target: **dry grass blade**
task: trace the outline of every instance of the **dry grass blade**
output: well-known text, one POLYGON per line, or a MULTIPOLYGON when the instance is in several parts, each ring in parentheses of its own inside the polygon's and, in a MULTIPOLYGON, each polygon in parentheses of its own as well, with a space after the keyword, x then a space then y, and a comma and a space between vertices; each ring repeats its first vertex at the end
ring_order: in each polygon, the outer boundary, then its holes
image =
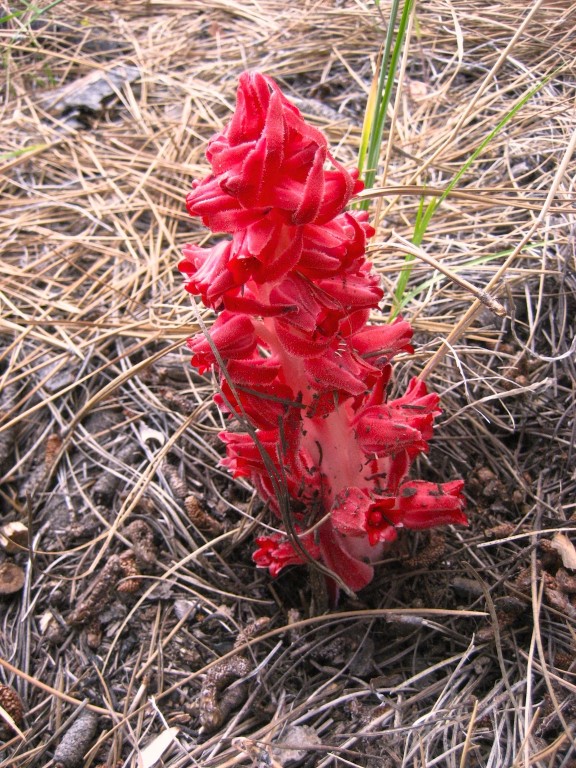
MULTIPOLYGON (((418 374, 443 396, 444 419, 418 475, 437 482, 464 475, 470 502, 470 529, 406 538, 380 567, 377 579, 356 600, 345 595, 337 614, 309 618, 309 577, 298 568, 273 581, 251 565, 253 535, 272 523, 249 487, 218 467, 222 417, 212 405, 213 382, 190 369, 183 341, 198 328, 176 266, 184 243, 205 244, 206 232, 184 212, 184 197, 193 180, 206 174, 205 144, 231 113, 238 74, 256 67, 276 77, 314 123, 325 131, 340 161, 352 165, 357 157, 364 107, 384 34, 389 3, 281 3, 276 0, 106 0, 92 4, 71 0, 64 4, 7 3, 0 13, 2 58, 0 178, 0 525, 20 523, 28 532, 15 548, 0 544, 0 559, 21 568, 25 585, 1 604, 0 683, 16 690, 24 705, 23 738, 4 724, 1 768, 31 768, 54 760, 61 740, 84 711, 99 717, 85 765, 130 765, 163 732, 179 736, 161 757, 166 767, 286 764, 295 737, 303 743, 291 767, 571 767, 576 759, 574 743, 575 571, 553 544, 558 531, 574 544, 576 473, 575 260, 576 8, 565 2, 417 3, 393 109, 393 137, 382 153, 383 188, 369 192, 381 206, 372 259, 391 298, 422 201, 438 197, 498 122, 535 85, 552 76, 478 156, 434 215, 414 261, 402 310, 415 327, 416 352, 396 371, 400 386, 418 374), (476 301, 470 289, 486 291, 506 308, 505 318, 476 301)), ((387 322, 391 301, 373 321, 387 322)))

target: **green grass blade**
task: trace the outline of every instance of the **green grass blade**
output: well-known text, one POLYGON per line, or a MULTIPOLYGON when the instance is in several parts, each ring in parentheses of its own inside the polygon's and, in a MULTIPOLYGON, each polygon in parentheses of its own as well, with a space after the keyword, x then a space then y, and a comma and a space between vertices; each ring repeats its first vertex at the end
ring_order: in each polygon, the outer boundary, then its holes
MULTIPOLYGON (((417 246, 421 245, 431 220, 435 212, 448 196, 462 177, 482 152, 497 135, 514 117, 525 104, 553 77, 557 70, 538 83, 523 96, 504 116, 482 141, 458 171, 438 198, 432 198, 427 205, 425 210, 422 214, 422 199, 419 208, 414 230, 412 241, 417 246)), ((410 253, 405 256, 405 266, 400 274, 394 294, 394 304, 391 316, 392 320, 406 303, 404 294, 412 269, 410 263, 414 258, 410 253)))
MULTIPOLYGON (((409 262, 415 260, 413 254, 405 254, 405 265, 398 278, 397 285, 394 293, 393 302, 393 309, 392 320, 398 314, 402 301, 403 296, 411 273, 411 268, 408 267, 409 262)), ((415 224, 415 231, 418 231, 424 214, 424 197, 421 196, 415 224)), ((413 238, 413 242, 417 245, 421 244, 413 238)))
MULTIPOLYGON (((373 112, 367 120, 365 117, 365 125, 370 125, 370 136, 366 142, 364 134, 362 138, 367 144, 366 156, 359 157, 359 172, 364 175, 364 181, 366 188, 372 187, 376 177, 380 155, 382 139, 388 107, 390 103, 393 91, 395 76, 406 36, 413 0, 405 0, 399 22, 395 40, 393 46, 394 31, 400 6, 399 0, 394 0, 391 8, 390 17, 380 68, 378 83, 378 94, 374 104, 367 104, 367 112, 369 108, 373 112)), ((366 210, 370 204, 370 199, 365 199, 360 205, 361 209, 366 210)))
POLYGON ((377 60, 376 71, 373 78, 367 101, 364 117, 360 143, 358 159, 358 170, 361 177, 363 170, 374 119, 377 108, 377 102, 379 91, 379 77, 378 72, 381 72, 382 66, 382 49, 377 60))
POLYGON ((37 10, 34 15, 34 20, 38 19, 42 15, 58 5, 65 0, 54 0, 46 6, 37 10))
MULTIPOLYGON (((60 4, 63 0, 55 0, 42 8, 34 8, 30 21, 35 21, 48 11, 60 4)), ((4 16, 0 17, 0 24, 3 24, 9 21, 22 16, 32 9, 31 3, 24 8, 24 9, 12 12, 4 16)))
POLYGON ((7 15, 0 17, 0 24, 3 24, 11 20, 19 17, 23 15, 25 12, 24 10, 20 11, 16 11, 7 15))
MULTIPOLYGON (((409 291, 404 295, 391 316, 392 321, 405 306, 417 296, 441 280, 441 275, 436 271, 432 276, 409 291)), ((451 271, 455 274, 474 267, 486 264, 499 259, 508 257, 515 249, 511 248, 491 254, 475 257, 460 265, 451 267, 451 271)), ((546 241, 538 241, 534 242, 529 242, 520 249, 520 253, 533 248, 542 247, 546 245, 546 241)), ((411 259, 415 258, 410 254, 411 259)))
POLYGON ((358 165, 359 174, 362 176, 365 166, 366 153, 370 151, 374 127, 379 111, 385 84, 390 75, 389 70, 390 53, 392 45, 394 30, 398 13, 400 0, 393 0, 384 45, 380 50, 370 93, 365 112, 362 141, 367 149, 359 154, 358 165))
POLYGON ((459 170, 439 197, 430 200, 422 224, 424 228, 421 237, 423 237, 430 221, 435 211, 448 196, 455 186, 471 165, 496 136, 510 121, 518 112, 550 79, 554 73, 541 81, 524 95, 518 102, 498 123, 474 151, 459 170))
POLYGON ((29 153, 38 151, 48 147, 48 144, 34 144, 21 149, 11 151, 3 153, 0 153, 0 163, 8 162, 18 158, 29 153))

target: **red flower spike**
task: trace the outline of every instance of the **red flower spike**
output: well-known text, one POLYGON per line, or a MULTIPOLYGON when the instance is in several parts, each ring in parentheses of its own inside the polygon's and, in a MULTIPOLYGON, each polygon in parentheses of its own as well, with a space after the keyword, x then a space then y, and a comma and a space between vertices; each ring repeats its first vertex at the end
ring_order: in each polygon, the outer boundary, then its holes
MULTIPOLYGON (((251 433, 224 431, 220 436, 227 448, 222 464, 236 476, 248 478, 282 524, 286 514, 293 514, 295 531, 304 519, 314 533, 298 534, 300 547, 284 532, 258 538, 254 562, 276 576, 287 566, 307 562, 300 548, 327 567, 351 590, 360 590, 373 579, 374 564, 397 538, 399 529, 423 529, 446 524, 467 525, 461 480, 437 484, 406 479, 416 455, 427 450, 435 418, 439 415, 438 396, 428 392, 424 383, 414 378, 403 395, 388 401, 387 392, 395 354, 412 352, 410 323, 399 318, 391 325, 368 323, 384 293, 365 256, 366 240, 374 234, 365 212, 344 212, 351 196, 363 188, 356 171, 346 171, 330 153, 321 131, 307 124, 271 78, 258 73, 244 73, 240 78, 235 112, 226 128, 209 142, 207 153, 213 174, 195 184, 186 201, 188 210, 214 232, 230 233, 231 237, 211 247, 185 246, 180 268, 186 279, 186 289, 220 314, 209 333, 227 371, 221 371, 220 393, 214 398, 224 412, 231 410, 251 422, 251 433), (290 510, 280 509, 278 481, 290 499, 290 510)), ((199 334, 189 341, 193 364, 202 372, 218 365, 212 345, 199 334)))

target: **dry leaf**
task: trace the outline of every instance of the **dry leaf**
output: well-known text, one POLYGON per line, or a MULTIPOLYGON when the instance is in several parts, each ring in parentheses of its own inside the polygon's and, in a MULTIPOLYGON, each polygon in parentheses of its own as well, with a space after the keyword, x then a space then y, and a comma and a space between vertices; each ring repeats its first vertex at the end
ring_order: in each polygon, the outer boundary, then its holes
POLYGON ((84 109, 96 112, 103 108, 103 102, 108 98, 113 96, 124 87, 127 83, 131 83, 140 77, 140 71, 137 67, 122 64, 118 64, 105 71, 97 69, 63 87, 49 93, 46 98, 48 109, 59 114, 71 109, 84 109))
POLYGON ((145 748, 141 750, 138 756, 138 768, 151 768, 161 759, 163 754, 174 741, 179 731, 178 727, 172 727, 163 731, 150 742, 145 748))
POLYGON ((39 617, 39 628, 42 635, 44 635, 49 627, 55 620, 53 613, 50 611, 46 611, 39 617))
POLYGON ((304 726, 294 726, 288 729, 281 741, 274 745, 273 754, 283 767, 292 761, 302 760, 306 756, 308 749, 312 749, 317 746, 321 746, 322 742, 315 729, 310 726, 302 725, 304 726))
POLYGON ((576 570, 576 549, 574 545, 565 534, 558 533, 553 538, 551 544, 553 548, 558 552, 562 560, 564 567, 572 570, 576 570))
POLYGON ((158 430, 153 429, 146 426, 143 426, 140 431, 140 438, 143 443, 145 443, 149 440, 153 440, 158 442, 162 447, 166 441, 165 435, 158 430))

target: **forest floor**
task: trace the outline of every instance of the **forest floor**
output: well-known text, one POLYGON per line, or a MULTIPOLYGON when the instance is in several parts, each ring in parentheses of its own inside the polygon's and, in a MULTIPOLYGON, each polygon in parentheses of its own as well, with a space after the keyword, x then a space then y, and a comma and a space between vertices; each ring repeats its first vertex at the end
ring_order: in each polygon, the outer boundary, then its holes
POLYGON ((192 370, 184 340, 198 330, 177 264, 184 243, 202 243, 207 233, 185 210, 184 199, 194 180, 206 176, 205 143, 231 115, 239 73, 256 68, 274 77, 310 121, 324 131, 340 162, 355 165, 366 101, 389 11, 389 2, 245 0, 118 0, 22 3, 0 6, 1 73, 0 204, 1 279, 0 286, 0 590, 9 592, 11 576, 24 582, 0 599, 0 704, 15 720, 16 729, 1 712, 0 766, 202 766, 224 766, 568 768, 576 767, 576 365, 576 162, 576 9, 571 2, 478 1, 417 3, 386 139, 372 217, 378 227, 369 252, 388 294, 376 322, 385 322, 422 200, 439 193, 504 120, 433 217, 421 247, 445 270, 414 259, 401 313, 414 325, 415 354, 401 358, 394 373, 398 388, 419 373, 442 399, 443 414, 418 476, 440 482, 465 478, 470 526, 405 536, 356 599, 344 595, 335 611, 315 616, 307 568, 289 568, 275 580, 252 564, 254 540, 268 516, 249 486, 220 469, 222 416, 213 405, 214 381, 192 370), (497 297, 507 311, 499 317, 450 276, 460 277, 497 297), (531 90, 536 90, 511 119, 504 119, 531 90))

